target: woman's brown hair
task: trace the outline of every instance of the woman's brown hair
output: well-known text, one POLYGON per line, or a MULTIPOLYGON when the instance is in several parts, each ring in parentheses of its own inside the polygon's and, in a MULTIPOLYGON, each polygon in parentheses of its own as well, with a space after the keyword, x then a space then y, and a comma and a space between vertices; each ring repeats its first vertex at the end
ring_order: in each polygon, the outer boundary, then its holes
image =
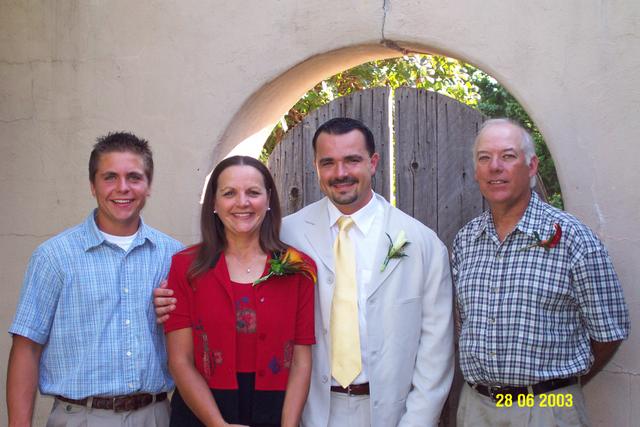
POLYGON ((230 166, 251 166, 261 173, 269 199, 269 207, 260 228, 259 241, 261 249, 268 254, 285 250, 287 246, 280 240, 279 236, 282 218, 279 199, 273 178, 266 166, 256 159, 246 156, 233 156, 223 160, 214 168, 207 185, 201 211, 201 243, 195 246, 196 256, 187 273, 187 278, 190 283, 197 277, 214 267, 218 260, 222 251, 226 249, 228 244, 223 223, 214 212, 214 202, 220 174, 230 166))

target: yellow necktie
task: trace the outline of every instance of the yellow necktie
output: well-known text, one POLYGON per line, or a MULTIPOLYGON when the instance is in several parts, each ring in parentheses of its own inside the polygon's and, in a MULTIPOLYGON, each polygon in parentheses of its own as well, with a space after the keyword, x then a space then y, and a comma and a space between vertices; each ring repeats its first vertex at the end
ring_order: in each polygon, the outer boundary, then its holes
POLYGON ((338 220, 339 233, 334 245, 335 272, 336 277, 332 303, 331 322, 332 356, 332 375, 345 389, 357 377, 361 370, 361 356, 360 347, 355 258, 355 253, 352 242, 348 236, 348 228, 354 223, 350 217, 341 216, 338 220))

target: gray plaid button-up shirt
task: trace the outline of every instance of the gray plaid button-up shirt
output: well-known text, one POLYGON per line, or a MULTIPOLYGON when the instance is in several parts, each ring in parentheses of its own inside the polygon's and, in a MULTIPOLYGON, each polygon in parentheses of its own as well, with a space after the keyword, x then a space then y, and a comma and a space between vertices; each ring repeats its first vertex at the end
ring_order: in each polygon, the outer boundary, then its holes
POLYGON ((590 340, 605 342, 624 339, 628 336, 629 316, 620 285, 605 247, 591 230, 571 215, 542 202, 534 192, 528 208, 513 232, 500 243, 489 211, 485 212, 460 230, 453 244, 452 267, 461 327, 459 342, 460 364, 465 380, 475 383, 521 386, 556 378, 570 377, 587 373, 592 363, 590 340), (538 246, 524 249, 536 241, 534 231, 544 240, 554 233, 554 224, 560 224, 562 235, 558 244, 549 250, 538 246))

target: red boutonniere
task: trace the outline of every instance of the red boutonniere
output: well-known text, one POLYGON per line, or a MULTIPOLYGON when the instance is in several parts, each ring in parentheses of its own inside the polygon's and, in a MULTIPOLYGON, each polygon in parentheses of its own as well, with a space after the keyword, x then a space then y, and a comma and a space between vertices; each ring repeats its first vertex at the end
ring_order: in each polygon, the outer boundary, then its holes
POLYGON ((548 239, 544 240, 541 239, 539 233, 536 231, 534 231, 534 235, 536 242, 530 245, 520 248, 520 250, 526 250, 535 247, 542 247, 547 251, 555 247, 560 241, 562 235, 562 231, 560 226, 558 223, 554 223, 554 231, 548 239))
POLYGON ((301 253, 290 247, 284 252, 279 254, 274 252, 272 259, 269 260, 270 268, 269 266, 268 274, 260 278, 253 282, 254 286, 265 281, 272 276, 279 276, 299 273, 303 274, 312 280, 315 285, 317 278, 315 269, 308 263, 304 259, 301 253))

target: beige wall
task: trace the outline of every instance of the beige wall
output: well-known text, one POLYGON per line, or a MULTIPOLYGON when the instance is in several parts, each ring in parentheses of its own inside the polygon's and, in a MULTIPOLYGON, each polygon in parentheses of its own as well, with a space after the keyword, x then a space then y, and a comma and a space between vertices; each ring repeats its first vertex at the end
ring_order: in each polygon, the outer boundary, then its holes
MULTIPOLYGON (((640 293, 635 283, 640 272, 640 193, 637 189, 640 130, 640 3, 634 0, 533 0, 518 2, 461 0, 367 1, 324 0, 316 3, 291 0, 216 1, 56 1, 0 0, 0 239, 1 329, 9 328, 30 252, 45 239, 82 220, 94 204, 88 189, 86 165, 93 138, 110 130, 129 129, 151 140, 157 162, 153 196, 145 212, 146 221, 188 244, 197 238, 197 203, 203 179, 214 163, 241 141, 269 128, 306 90, 322 78, 366 60, 399 54, 379 45, 381 38, 407 49, 446 54, 471 62, 496 77, 520 100, 543 131, 557 164, 567 208, 595 229, 608 246, 625 289, 635 328, 609 367, 586 388, 590 412, 595 425, 632 426, 640 416, 640 405, 633 405, 640 388, 640 346, 635 318, 640 311, 640 293)), ((10 338, 0 334, 0 373, 3 383, 10 338)), ((42 425, 50 405, 49 399, 40 399, 36 425, 42 425)))

